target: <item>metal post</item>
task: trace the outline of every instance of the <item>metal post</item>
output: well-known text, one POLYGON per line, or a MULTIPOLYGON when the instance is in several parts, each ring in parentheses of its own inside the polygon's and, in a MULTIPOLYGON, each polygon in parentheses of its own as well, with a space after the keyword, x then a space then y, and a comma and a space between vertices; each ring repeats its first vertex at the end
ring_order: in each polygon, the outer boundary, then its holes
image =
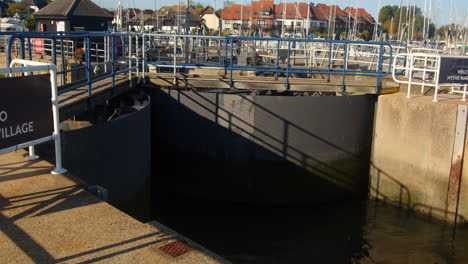
POLYGON ((280 44, 281 46, 280 42, 282 41, 278 40, 277 42, 277 46, 276 63, 276 68, 277 72, 275 74, 275 80, 278 80, 279 71, 279 67, 280 53, 280 44))
POLYGON ((329 58, 328 65, 328 82, 330 82, 331 78, 331 70, 332 58, 333 44, 330 40, 329 45, 329 53, 328 60, 329 58))
POLYGON ((345 92, 345 82, 346 76, 347 64, 348 50, 349 46, 346 42, 344 45, 344 60, 343 64, 342 81, 341 92, 345 92))
POLYGON ((173 55, 173 85, 175 86, 177 85, 176 68, 177 63, 176 59, 177 51, 177 37, 175 34, 174 38, 174 42, 173 55))
POLYGON ((146 83, 145 74, 147 70, 146 67, 146 59, 147 61, 146 54, 146 36, 147 35, 143 34, 142 39, 142 57, 143 57, 142 64, 142 73, 143 83, 146 83))
POLYGON ((224 39, 223 41, 224 43, 224 60, 225 70, 224 75, 227 75, 227 67, 226 69, 227 63, 227 53, 228 39, 224 39))
POLYGON ((29 60, 32 60, 32 49, 31 42, 31 38, 29 38, 31 37, 27 38, 28 42, 28 54, 29 60))
POLYGON ((140 82, 140 76, 139 67, 140 69, 139 60, 139 35, 137 35, 135 36, 136 42, 136 72, 138 85, 140 82))
POLYGON ((29 146, 29 154, 30 155, 26 156, 26 159, 31 161, 34 160, 38 159, 39 157, 39 156, 35 154, 35 146, 33 145, 31 146, 29 146))
POLYGON ((234 84, 233 83, 233 53, 234 43, 234 39, 231 39, 230 56, 230 68, 229 66, 230 70, 230 88, 233 88, 234 84))
POLYGON ((62 70, 61 79, 61 85, 64 85, 65 83, 65 72, 64 74, 65 68, 65 62, 64 47, 64 43, 63 36, 60 40, 61 58, 62 65, 61 66, 61 72, 62 70))
POLYGON ((62 174, 68 171, 62 167, 61 139, 60 129, 59 124, 59 111, 58 102, 57 83, 57 79, 56 68, 49 69, 51 85, 52 95, 51 103, 52 102, 53 119, 54 125, 54 135, 53 135, 55 143, 56 168, 50 172, 53 174, 62 174))
POLYGON ((382 84, 382 78, 383 62, 383 58, 384 48, 382 44, 380 44, 379 56, 378 60, 377 73, 378 74, 376 82, 376 87, 375 91, 377 95, 378 94, 381 92, 382 84))
POLYGON ((285 89, 288 90, 289 90, 289 78, 290 62, 290 58, 291 44, 291 40, 288 40, 287 58, 287 61, 286 76, 285 89))
POLYGON ((18 40, 20 40, 20 53, 21 59, 25 59, 25 55, 24 44, 24 38, 22 37, 18 40))
POLYGON ((132 55, 132 35, 128 35, 128 39, 129 43, 128 47, 129 47, 128 61, 129 73, 128 72, 129 78, 129 88, 132 88, 132 55))
POLYGON ((462 101, 466 101, 466 97, 467 87, 468 84, 464 84, 464 88, 462 101))
POLYGON ((113 35, 111 35, 111 40, 109 52, 110 52, 111 60, 111 67, 112 89, 114 89, 115 85, 115 64, 116 50, 117 52, 116 47, 115 36, 113 35))
POLYGON ((85 38, 85 51, 86 69, 86 73, 88 88, 88 95, 90 98, 91 94, 91 68, 90 43, 90 37, 88 36, 86 37, 85 38))

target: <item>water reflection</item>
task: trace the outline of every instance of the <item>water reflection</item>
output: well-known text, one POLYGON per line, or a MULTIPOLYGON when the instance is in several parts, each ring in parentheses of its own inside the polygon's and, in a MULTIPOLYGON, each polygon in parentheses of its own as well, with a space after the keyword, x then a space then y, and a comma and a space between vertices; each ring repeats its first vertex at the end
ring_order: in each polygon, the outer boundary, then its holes
POLYGON ((198 201, 171 196, 168 200, 160 200, 157 210, 158 220, 234 263, 468 263, 468 251, 464 251, 468 244, 468 228, 462 227, 454 230, 453 226, 444 224, 377 202, 350 202, 310 208, 272 208, 245 206, 198 201))

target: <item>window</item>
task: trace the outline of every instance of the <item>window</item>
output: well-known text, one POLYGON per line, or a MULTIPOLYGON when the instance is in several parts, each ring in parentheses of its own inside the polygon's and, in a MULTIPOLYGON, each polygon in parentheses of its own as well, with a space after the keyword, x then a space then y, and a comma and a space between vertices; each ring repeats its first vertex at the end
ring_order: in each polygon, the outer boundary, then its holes
POLYGON ((236 14, 240 14, 240 11, 236 10, 238 11, 235 11, 236 14))
POLYGON ((231 11, 229 10, 228 9, 227 14, 231 14, 231 11))
POLYGON ((255 10, 254 15, 258 15, 258 12, 256 11, 255 10))
POLYGON ((262 16, 269 16, 270 15, 269 11, 263 11, 261 12, 262 16))

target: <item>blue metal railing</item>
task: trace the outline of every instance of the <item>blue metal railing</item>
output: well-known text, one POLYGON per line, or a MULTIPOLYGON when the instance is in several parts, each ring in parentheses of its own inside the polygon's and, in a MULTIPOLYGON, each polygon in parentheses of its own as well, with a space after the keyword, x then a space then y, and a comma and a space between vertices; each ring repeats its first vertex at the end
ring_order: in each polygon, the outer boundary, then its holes
POLYGON ((381 92, 381 83, 383 77, 391 74, 392 63, 397 53, 406 51, 407 47, 402 43, 325 40, 281 38, 273 38, 217 36, 182 35, 156 34, 144 34, 143 73, 148 71, 149 64, 158 68, 173 68, 175 82, 177 69, 220 69, 225 71, 225 75, 229 75, 229 84, 233 88, 233 71, 249 71, 270 73, 277 78, 280 74, 285 76, 285 89, 289 89, 290 77, 296 74, 319 74, 326 75, 329 82, 333 75, 342 76, 341 83, 341 91, 346 92, 346 76, 370 76, 376 78, 376 93, 381 92), (247 50, 269 58, 274 62, 263 62, 259 64, 243 65, 239 63, 239 59, 247 50), (352 59, 349 54, 351 49, 355 50, 364 48, 371 48, 365 54, 370 61, 360 61, 361 65, 372 64, 366 69, 351 67, 351 62, 359 62, 352 59), (165 52, 151 58, 146 54, 152 49, 161 49, 162 42, 173 46, 172 52, 165 52), (193 58, 204 57, 199 54, 204 52, 208 54, 216 54, 220 59, 202 60, 193 58), (316 60, 321 55, 322 65, 312 65, 307 63, 308 59, 316 60), (298 64, 298 54, 302 61, 302 65, 298 64), (337 65, 338 60, 342 65, 337 65))
POLYGON ((15 45, 20 58, 31 60, 39 54, 50 56, 50 61, 58 66, 58 74, 62 88, 58 93, 61 94, 87 85, 88 96, 92 94, 93 83, 111 77, 112 87, 115 87, 116 75, 126 73, 131 83, 133 71, 140 78, 140 69, 143 79, 150 66, 160 69, 172 70, 175 85, 178 72, 196 68, 224 70, 225 75, 229 78, 229 87, 234 87, 234 72, 241 71, 269 74, 277 79, 283 75, 285 79, 284 84, 286 90, 290 88, 290 78, 299 75, 312 75, 319 74, 326 77, 329 82, 333 76, 341 81, 341 92, 346 92, 347 76, 366 76, 375 77, 375 92, 380 93, 383 76, 391 75, 393 60, 400 59, 395 54, 408 51, 406 45, 402 43, 349 41, 279 38, 185 35, 94 32, 8 32, 7 59, 8 64, 12 59, 13 49, 15 45), (83 50, 81 64, 71 66, 78 47, 83 50), (72 82, 64 77, 73 73, 85 75, 82 81, 72 82), (35 38, 43 41, 42 53, 36 53, 35 38), (105 67, 101 74, 95 73, 98 67, 105 67))
POLYGON ((112 88, 115 88, 115 76, 119 74, 125 73, 129 75, 130 85, 132 85, 132 71, 138 72, 139 59, 140 55, 134 52, 131 48, 131 43, 136 41, 141 36, 133 33, 80 32, 18 32, 11 35, 8 41, 6 53, 8 64, 12 61, 13 49, 15 41, 19 47, 19 55, 21 59, 26 59, 26 52, 27 50, 29 60, 33 60, 33 54, 50 56, 51 63, 61 67, 57 68, 61 70, 57 72, 58 77, 61 82, 62 89, 59 90, 59 94, 74 90, 80 87, 87 86, 88 95, 91 96, 93 83, 112 77, 112 88), (73 72, 77 75, 83 74, 84 70, 84 75, 82 79, 66 81, 65 75, 72 76, 73 72), (32 43, 34 39, 41 39, 42 48, 32 43), (46 42, 50 45, 46 49, 46 42), (77 55, 81 55, 79 59, 77 61, 77 55), (103 71, 101 67, 105 67, 103 71), (70 63, 73 61, 77 63, 70 63))

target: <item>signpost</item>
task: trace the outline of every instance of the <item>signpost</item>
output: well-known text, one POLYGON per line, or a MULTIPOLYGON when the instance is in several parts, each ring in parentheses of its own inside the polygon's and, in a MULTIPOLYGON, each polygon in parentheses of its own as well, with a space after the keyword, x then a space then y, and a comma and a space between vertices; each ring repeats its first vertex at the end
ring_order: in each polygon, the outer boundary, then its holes
POLYGON ((468 83, 468 57, 450 57, 442 56, 440 59, 440 69, 438 79, 439 83, 458 83, 463 84, 468 83))
POLYGON ((0 149, 6 148, 17 145, 21 143, 31 141, 52 135, 53 131, 53 125, 51 107, 50 75, 36 75, 13 78, 4 78, 0 79, 1 94, 0 99, 0 149))
POLYGON ((64 174, 66 171, 62 166, 58 103, 56 65, 19 59, 11 61, 10 68, 0 68, 0 73, 6 73, 10 74, 17 73, 26 73, 27 76, 30 72, 49 71, 49 75, 40 75, 0 79, 0 126, 0 154, 10 152, 19 149, 29 147, 30 158, 36 158, 34 151, 34 145, 53 140, 55 143, 55 150, 56 168, 50 173, 57 174, 64 174), (18 63, 23 67, 12 67, 18 63))

